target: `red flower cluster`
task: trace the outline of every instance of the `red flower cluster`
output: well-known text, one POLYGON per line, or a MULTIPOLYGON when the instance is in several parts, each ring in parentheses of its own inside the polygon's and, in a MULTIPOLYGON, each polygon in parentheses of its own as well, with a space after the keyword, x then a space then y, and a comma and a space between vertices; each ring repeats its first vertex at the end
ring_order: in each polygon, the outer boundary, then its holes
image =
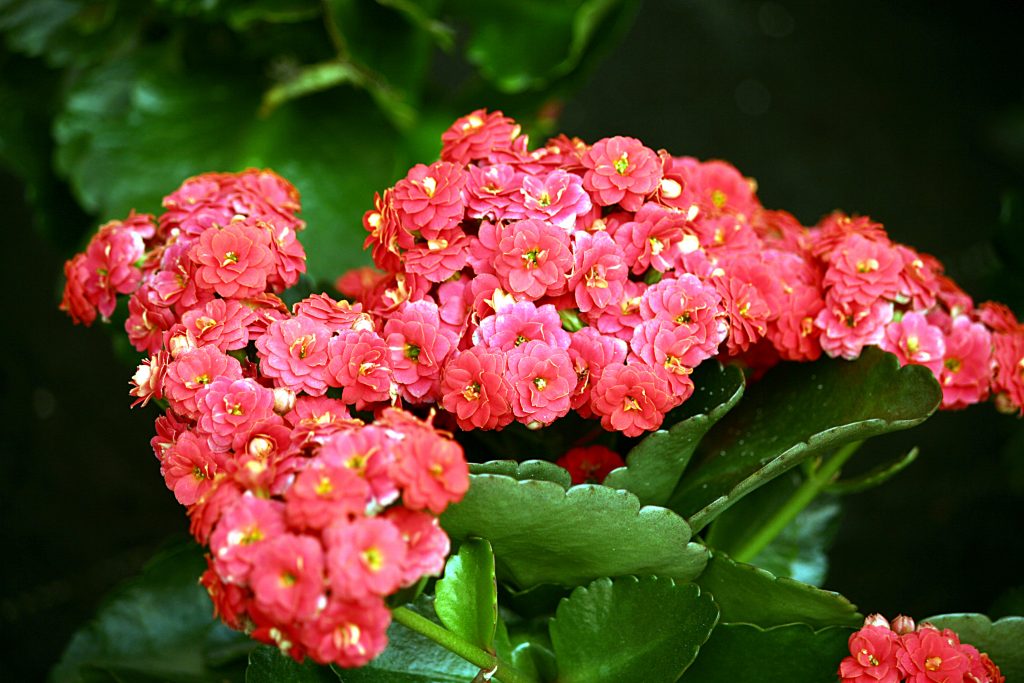
POLYGON ((958 635, 950 629, 939 630, 927 622, 915 627, 914 621, 906 616, 899 616, 891 623, 878 614, 867 617, 862 628, 850 636, 849 645, 850 655, 841 662, 838 673, 842 683, 1004 683, 1005 679, 998 667, 985 653, 981 653, 973 646, 960 642, 958 635))
MULTIPOLYGON (((468 490, 468 468, 458 445, 428 424, 390 405, 396 393, 389 350, 370 315, 322 294, 299 302, 290 312, 276 293, 293 284, 305 268, 304 253, 294 234, 300 229, 298 195, 286 181, 267 171, 249 171, 236 175, 206 175, 191 179, 163 202, 167 210, 156 225, 150 216, 135 216, 103 226, 85 253, 68 262, 69 277, 64 306, 78 322, 92 323, 97 308, 105 318, 114 310, 117 294, 131 294, 127 330, 136 348, 151 353, 132 378, 135 403, 165 400, 169 411, 157 419, 153 447, 168 487, 188 510, 195 539, 211 548, 203 580, 223 621, 294 656, 348 667, 363 665, 384 649, 390 615, 383 598, 443 569, 450 543, 435 517, 468 490), (375 411, 378 419, 369 426, 349 415, 351 406, 375 411), (333 386, 339 398, 324 395, 333 386)), ((407 328, 388 323, 410 339, 434 329, 409 313, 407 328)))
POLYGON ((405 178, 376 198, 375 208, 365 214, 366 243, 382 273, 365 269, 340 277, 337 287, 379 318, 373 362, 390 368, 398 395, 412 404, 440 404, 462 429, 500 429, 515 420, 535 428, 546 425, 574 410, 630 437, 659 427, 666 413, 692 394, 691 370, 710 357, 743 363, 760 371, 781 360, 810 361, 822 354, 854 359, 870 344, 895 353, 902 363, 928 366, 943 386, 943 408, 960 408, 996 394, 1001 406, 1024 407, 1024 329, 1006 309, 990 303, 979 307, 947 277, 938 260, 891 241, 880 223, 836 213, 807 229, 788 213, 762 208, 752 182, 724 161, 703 162, 649 149, 636 139, 616 136, 590 144, 561 136, 532 151, 512 119, 481 109, 457 121, 442 137, 441 162, 414 167, 405 178))

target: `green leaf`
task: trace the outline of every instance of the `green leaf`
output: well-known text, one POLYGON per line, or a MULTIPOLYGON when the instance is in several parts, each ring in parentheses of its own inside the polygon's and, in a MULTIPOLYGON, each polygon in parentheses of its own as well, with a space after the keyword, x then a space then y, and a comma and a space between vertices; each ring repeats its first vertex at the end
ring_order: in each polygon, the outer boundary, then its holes
POLYGON ((446 564, 444 575, 435 586, 435 610, 442 624, 464 639, 485 650, 492 651, 498 617, 497 590, 493 552, 489 543, 482 539, 467 539, 461 545, 457 554, 451 555, 446 564))
POLYGON ((393 182, 393 169, 406 163, 399 151, 400 141, 362 92, 348 90, 323 93, 286 104, 265 119, 256 119, 261 87, 243 73, 232 76, 222 72, 187 73, 167 68, 143 54, 92 71, 71 90, 64 113, 56 120, 57 160, 84 206, 109 218, 126 215, 129 210, 157 211, 161 200, 189 176, 208 171, 239 171, 251 166, 270 167, 295 184, 302 195, 303 214, 309 226, 301 237, 308 256, 308 270, 315 278, 332 279, 346 269, 368 262, 360 247, 364 234, 360 216, 372 203, 373 192, 393 182))
POLYGON ((934 412, 941 398, 941 389, 929 369, 912 365, 900 368, 896 357, 875 348, 867 348, 856 362, 826 358, 813 363, 782 364, 774 369, 748 391, 744 401, 709 432, 699 446, 697 463, 684 476, 668 505, 688 518, 696 531, 742 497, 810 457, 854 441, 915 426, 934 412))
MULTIPOLYGON (((357 669, 346 669, 332 667, 342 683, 468 683, 479 673, 479 668, 423 636, 393 621, 388 630, 388 645, 382 654, 365 666, 357 669)), ((437 621, 432 599, 428 596, 422 596, 410 609, 431 620, 437 621)))
POLYGON ((911 464, 916 458, 920 450, 915 446, 906 454, 888 463, 884 463, 864 474, 834 482, 825 487, 826 492, 840 495, 861 492, 880 485, 886 482, 911 464))
POLYGON ((738 563, 722 553, 714 552, 705 570, 696 581, 703 591, 711 594, 720 608, 722 622, 743 622, 766 628, 795 622, 808 624, 814 628, 823 628, 829 626, 858 626, 863 620, 855 605, 838 593, 823 590, 791 579, 778 577, 763 569, 749 564, 738 563))
POLYGON ((925 620, 941 629, 949 628, 957 632, 962 642, 972 645, 980 651, 988 654, 993 662, 997 664, 1008 682, 1024 680, 1024 616, 1005 617, 993 622, 985 615, 973 613, 959 613, 935 616, 925 620))
POLYGON ((571 586, 586 583, 598 577, 632 574, 659 574, 686 582, 698 575, 706 563, 707 551, 702 545, 689 543, 690 529, 681 517, 661 507, 641 507, 633 493, 593 485, 579 485, 566 490, 556 482, 531 480, 518 481, 505 475, 471 475, 471 486, 463 501, 448 508, 441 519, 442 525, 452 538, 482 537, 491 542, 499 576, 522 588, 547 583, 571 586))
POLYGON ((670 683, 677 680, 694 659, 718 621, 718 611, 713 600, 693 584, 678 584, 669 578, 653 576, 639 578, 628 576, 615 579, 601 578, 585 587, 578 587, 567 600, 563 600, 550 624, 551 638, 557 662, 559 683, 670 683))
POLYGON ((513 460, 497 460, 484 463, 470 463, 470 474, 492 474, 508 476, 517 480, 541 480, 556 483, 567 490, 571 485, 571 476, 567 470, 550 462, 541 460, 529 460, 519 463, 513 460))
POLYGON ((329 666, 322 666, 309 659, 300 664, 274 647, 263 645, 253 650, 249 656, 249 663, 245 676, 245 683, 338 683, 338 677, 329 666))
POLYGON ((631 450, 626 459, 627 466, 613 471, 606 477, 603 485, 628 490, 636 494, 643 504, 661 505, 668 501, 689 461, 704 435, 738 402, 744 391, 743 373, 736 366, 722 367, 718 362, 709 362, 701 365, 694 373, 695 393, 680 409, 690 411, 689 416, 666 429, 661 429, 647 436, 631 450))
POLYGON ((261 115, 267 115, 282 104, 290 100, 348 83, 361 86, 365 82, 363 74, 352 64, 335 60, 303 67, 288 79, 277 84, 264 94, 260 109, 261 115))
MULTIPOLYGON (((747 561, 780 576, 786 576, 818 587, 825 579, 828 566, 827 552, 838 529, 841 507, 840 502, 835 496, 823 494, 816 498, 765 547, 747 561)), ((715 520, 705 535, 705 542, 709 547, 733 555, 742 551, 753 536, 759 531, 762 522, 771 518, 796 492, 803 480, 799 472, 791 470, 747 495, 715 520)))
POLYGON ((718 624, 693 665, 680 680, 684 683, 735 683, 739 681, 785 681, 789 683, 835 683, 840 661, 848 654, 847 641, 853 629, 832 627, 816 631, 804 624, 792 624, 766 629, 747 624, 718 624))
POLYGON ((224 656, 213 657, 214 651, 237 650, 244 656, 248 640, 244 635, 232 631, 212 617, 212 604, 205 591, 198 583, 198 577, 206 568, 201 549, 192 542, 168 550, 153 559, 138 578, 122 586, 104 602, 93 621, 75 634, 50 677, 56 683, 82 683, 99 679, 124 682, 157 680, 185 683, 219 682, 238 679, 230 672, 213 666, 226 663, 224 656))

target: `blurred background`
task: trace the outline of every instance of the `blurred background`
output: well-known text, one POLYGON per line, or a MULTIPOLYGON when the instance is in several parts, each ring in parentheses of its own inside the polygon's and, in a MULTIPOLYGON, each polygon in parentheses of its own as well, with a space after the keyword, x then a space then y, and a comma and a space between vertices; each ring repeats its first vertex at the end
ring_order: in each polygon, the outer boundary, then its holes
MULTIPOLYGON (((294 182, 303 194, 311 273, 326 281, 362 260, 359 220, 375 191, 395 182, 413 162, 436 159, 440 132, 456 117, 478 107, 501 108, 524 123, 536 142, 557 131, 588 140, 622 133, 673 153, 728 160, 757 181, 766 207, 788 209, 807 225, 834 209, 870 215, 887 226, 892 238, 936 255, 975 300, 1000 299, 1024 317, 1024 62, 1019 45, 1024 25, 1011 3, 845 2, 726 0, 447 1, 173 0, 0 0, 0 198, 7 242, 1 250, 6 317, 0 381, 4 430, 0 445, 0 629, 0 673, 5 681, 40 680, 112 586, 134 573, 170 536, 187 532, 187 519, 165 488, 148 445, 155 411, 128 408, 127 386, 136 359, 104 327, 76 328, 58 310, 62 266, 101 221, 124 216, 131 207, 150 211, 189 174, 270 165, 294 182)), ((922 454, 910 468, 880 488, 843 499, 844 515, 827 523, 831 547, 824 586, 844 593, 865 612, 928 614, 979 610, 994 616, 1024 612, 1024 430, 1021 422, 986 405, 936 416, 916 430, 870 442, 864 464, 919 446, 922 454)))

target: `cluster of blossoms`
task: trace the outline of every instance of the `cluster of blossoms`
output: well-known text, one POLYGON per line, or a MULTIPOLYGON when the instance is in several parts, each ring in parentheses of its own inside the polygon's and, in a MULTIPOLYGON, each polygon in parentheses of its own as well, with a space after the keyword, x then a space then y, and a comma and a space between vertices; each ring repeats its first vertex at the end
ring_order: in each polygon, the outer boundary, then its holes
POLYGON ((202 581, 223 621, 294 656, 349 667, 363 665, 384 649, 390 616, 385 597, 443 569, 450 544, 436 517, 468 489, 468 469, 460 446, 430 424, 394 406, 390 365, 373 363, 362 340, 376 328, 374 319, 356 307, 323 295, 309 297, 289 309, 277 294, 295 283, 305 268, 305 256, 295 234, 301 227, 297 192, 272 172, 252 170, 239 174, 208 174, 191 179, 164 201, 166 211, 158 221, 141 214, 103 225, 85 252, 68 262, 64 308, 80 323, 112 315, 118 294, 130 294, 126 331, 136 348, 149 354, 132 379, 134 403, 164 402, 168 410, 158 418, 152 445, 168 488, 188 511, 193 536, 210 550, 202 581), (351 406, 376 414, 370 425, 352 416, 351 406))
POLYGON ((822 355, 855 359, 866 345, 881 346, 906 363, 928 366, 943 386, 943 408, 960 408, 993 395, 1010 411, 1024 407, 1024 329, 1005 308, 991 303, 978 306, 945 275, 938 260, 891 241, 881 225, 867 218, 833 214, 808 229, 788 213, 762 208, 752 182, 724 161, 705 162, 654 151, 633 138, 613 137, 590 144, 560 135, 534 151, 511 118, 479 110, 456 121, 443 135, 440 161, 418 166, 378 197, 364 218, 367 245, 379 270, 361 269, 340 277, 336 287, 378 319, 377 329, 366 331, 355 354, 376 365, 406 403, 440 405, 461 429, 500 429, 516 420, 531 427, 544 426, 574 410, 630 437, 658 428, 667 412, 692 394, 691 370, 713 355, 761 371, 781 360, 810 361, 822 355))
POLYGON ((841 662, 838 673, 842 683, 1004 683, 1005 679, 988 655, 965 643, 961 643, 957 634, 949 629, 940 630, 928 623, 916 625, 913 619, 902 615, 890 622, 880 615, 866 617, 864 626, 849 638, 850 655, 841 662))

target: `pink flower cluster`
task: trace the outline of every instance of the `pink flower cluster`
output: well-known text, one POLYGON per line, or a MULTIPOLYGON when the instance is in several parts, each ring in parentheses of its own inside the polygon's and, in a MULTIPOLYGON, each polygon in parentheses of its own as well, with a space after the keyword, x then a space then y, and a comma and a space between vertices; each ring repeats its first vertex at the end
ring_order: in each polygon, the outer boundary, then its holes
POLYGON ((296 239, 298 196, 293 187, 271 172, 250 170, 237 175, 213 174, 192 178, 163 202, 167 210, 158 221, 139 215, 103 226, 86 251, 70 261, 64 306, 78 323, 112 314, 118 294, 129 294, 127 331, 136 348, 149 353, 133 377, 131 393, 137 405, 159 400, 168 411, 157 419, 152 445, 168 488, 188 511, 193 536, 210 550, 203 581, 223 621, 294 656, 349 667, 363 665, 384 649, 390 616, 384 597, 442 570, 450 544, 436 517, 468 489, 468 468, 459 445, 431 425, 392 405, 396 392, 389 347, 377 333, 378 323, 359 307, 321 295, 308 297, 289 310, 276 293, 295 283, 305 269, 304 252, 296 239), (352 407, 377 415, 372 425, 351 417, 352 407))
POLYGON ((355 270, 338 279, 338 289, 374 314, 398 395, 408 403, 440 405, 461 429, 500 429, 514 421, 539 428, 574 410, 630 437, 660 427, 665 414, 692 394, 691 370, 713 355, 761 371, 781 360, 810 361, 822 355, 855 359, 865 346, 879 346, 896 354, 901 363, 927 366, 942 384, 944 408, 961 408, 995 394, 1004 406, 1024 407, 1024 329, 1006 309, 988 303, 979 307, 945 275, 938 260, 891 241, 880 223, 836 213, 807 229, 788 213, 762 208, 753 184, 728 163, 673 156, 626 137, 605 138, 591 145, 562 135, 533 150, 515 122, 499 113, 479 110, 456 121, 442 136, 441 161, 412 168, 405 177, 376 197, 374 208, 365 214, 366 243, 379 270, 355 270))
POLYGON ((867 617, 862 628, 850 636, 849 645, 850 655, 841 662, 838 673, 842 683, 1004 683, 1005 679, 998 667, 988 656, 969 644, 961 643, 957 634, 949 629, 940 630, 927 623, 916 626, 913 619, 900 615, 891 623, 878 614, 867 617))

